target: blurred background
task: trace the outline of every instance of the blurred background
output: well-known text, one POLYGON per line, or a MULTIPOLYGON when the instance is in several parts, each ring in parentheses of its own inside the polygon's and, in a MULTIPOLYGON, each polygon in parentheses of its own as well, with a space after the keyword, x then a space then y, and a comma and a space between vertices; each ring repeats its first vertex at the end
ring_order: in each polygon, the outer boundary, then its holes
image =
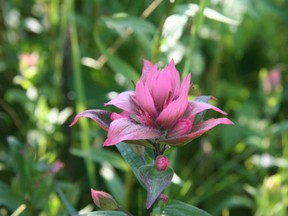
MULTIPOLYGON (((144 58, 162 67, 173 58, 182 77, 191 72, 193 85, 190 96, 213 95, 218 99, 214 104, 229 113, 229 118, 234 122, 235 126, 220 126, 182 148, 176 149, 168 155, 178 177, 166 191, 171 199, 180 200, 199 207, 214 215, 259 215, 287 215, 288 199, 288 64, 288 0, 264 0, 260 1, 238 0, 210 0, 190 1, 146 0, 142 1, 126 0, 93 0, 89 1, 59 0, 0 0, 0 215, 69 215, 63 203, 68 202, 78 211, 88 212, 94 209, 90 195, 90 188, 107 191, 122 205, 136 215, 141 215, 146 192, 136 181, 129 167, 119 155, 115 147, 101 148, 106 133, 95 123, 84 119, 72 128, 67 127, 76 113, 89 108, 104 109, 103 104, 120 92, 134 88, 131 79, 136 83, 141 74, 144 58)), ((216 112, 206 113, 211 117, 219 117, 216 112)))

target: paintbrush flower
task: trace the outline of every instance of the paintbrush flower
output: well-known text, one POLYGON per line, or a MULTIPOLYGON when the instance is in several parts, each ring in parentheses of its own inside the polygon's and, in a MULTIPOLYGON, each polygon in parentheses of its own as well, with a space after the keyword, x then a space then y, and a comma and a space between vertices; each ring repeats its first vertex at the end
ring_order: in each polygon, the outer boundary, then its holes
POLYGON ((108 132, 107 138, 103 145, 106 146, 111 146, 123 141, 140 144, 148 140, 152 142, 156 142, 168 144, 171 146, 181 146, 200 136, 211 129, 220 124, 234 124, 227 118, 215 118, 203 120, 204 113, 208 110, 213 110, 224 115, 228 114, 207 102, 213 97, 207 96, 201 96, 189 102, 188 97, 190 86, 191 75, 186 76, 181 84, 179 73, 175 67, 173 59, 163 70, 159 70, 157 65, 152 64, 148 61, 144 61, 144 65, 140 79, 137 83, 135 91, 126 91, 121 93, 115 98, 105 104, 105 106, 112 105, 123 111, 118 113, 101 110, 87 110, 78 114, 70 126, 74 125, 81 117, 85 117, 90 118, 97 122, 100 126, 108 132))

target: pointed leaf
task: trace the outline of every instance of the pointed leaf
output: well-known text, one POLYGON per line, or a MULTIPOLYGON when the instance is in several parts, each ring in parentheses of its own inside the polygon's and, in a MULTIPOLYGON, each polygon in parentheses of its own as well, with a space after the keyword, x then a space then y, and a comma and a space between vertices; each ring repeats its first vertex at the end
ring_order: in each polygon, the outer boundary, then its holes
POLYGON ((95 211, 93 212, 81 214, 78 215, 80 216, 126 216, 128 215, 123 212, 117 211, 95 211))
POLYGON ((60 188, 57 188, 57 191, 59 195, 62 202, 68 211, 70 215, 77 215, 77 212, 72 205, 68 200, 60 188))
POLYGON ((145 186, 147 191, 147 193, 146 208, 149 209, 162 192, 164 189, 170 185, 174 173, 172 168, 168 168, 168 169, 163 171, 159 171, 153 166, 155 165, 145 165, 139 168, 139 172, 141 180, 145 186))
MULTIPOLYGON (((210 214, 196 207, 185 203, 180 201, 172 200, 165 206, 164 210, 165 214, 166 215, 170 215, 185 216, 189 215, 194 216, 211 216, 210 214)), ((153 215, 163 215, 163 210, 158 207, 153 210, 153 215)))
POLYGON ((233 19, 230 18, 214 10, 209 8, 205 8, 204 13, 204 15, 208 18, 219 22, 226 23, 226 24, 238 26, 240 23, 240 21, 233 19))
POLYGON ((114 54, 114 55, 106 48, 104 44, 101 40, 99 36, 95 33, 94 36, 95 41, 97 46, 103 55, 107 58, 108 62, 109 65, 115 74, 120 74, 124 76, 125 77, 129 78, 129 82, 131 80, 137 80, 139 79, 139 75, 135 69, 126 62, 114 54))
POLYGON ((174 14, 166 18, 165 23, 163 28, 162 35, 167 39, 169 43, 178 41, 183 34, 184 29, 186 24, 188 20, 188 18, 186 15, 178 14, 174 14), (174 27, 177 26, 177 28, 174 27))
POLYGON ((22 198, 12 191, 10 187, 3 182, 0 181, 0 206, 4 206, 5 207, 11 211, 13 211, 19 206, 24 203, 25 203, 25 199, 24 201, 22 198))
MULTIPOLYGON (((233 19, 230 18, 210 8, 208 8, 206 7, 203 12, 204 12, 204 16, 212 20, 213 20, 227 24, 236 26, 240 24, 240 21, 233 19)), ((185 14, 189 16, 195 16, 200 9, 198 5, 196 4, 186 4, 178 6, 178 10, 180 14, 185 14)))
POLYGON ((145 160, 138 154, 133 150, 131 146, 125 143, 122 142, 116 145, 116 146, 118 150, 122 156, 127 162, 130 166, 131 167, 134 174, 140 183, 142 183, 140 179, 139 172, 139 168, 145 164, 145 160))
POLYGON ((103 164, 102 162, 102 165, 99 171, 99 173, 104 180, 104 182, 108 190, 119 205, 124 205, 125 199, 125 188, 123 180, 118 174, 115 170, 113 166, 108 163, 105 162, 105 159, 103 164))
POLYGON ((123 36, 127 36, 127 31, 128 29, 132 29, 137 32, 143 34, 154 34, 156 29, 155 28, 151 23, 146 20, 142 18, 130 16, 130 15, 122 13, 112 17, 108 17, 102 18, 102 19, 107 26, 108 27, 117 31, 119 35, 123 36))
POLYGON ((103 110, 99 110, 95 109, 96 110, 86 110, 77 114, 74 119, 72 123, 69 125, 70 127, 76 124, 79 119, 83 117, 89 118, 97 122, 101 128, 102 128, 107 131, 110 125, 111 121, 110 117, 112 113, 108 111, 103 110))
POLYGON ((128 165, 118 153, 107 149, 108 148, 92 148, 88 150, 82 150, 74 148, 73 148, 69 150, 71 154, 76 156, 91 160, 97 163, 103 163, 103 161, 107 162, 112 165, 112 166, 125 172, 126 172, 130 169, 128 165))

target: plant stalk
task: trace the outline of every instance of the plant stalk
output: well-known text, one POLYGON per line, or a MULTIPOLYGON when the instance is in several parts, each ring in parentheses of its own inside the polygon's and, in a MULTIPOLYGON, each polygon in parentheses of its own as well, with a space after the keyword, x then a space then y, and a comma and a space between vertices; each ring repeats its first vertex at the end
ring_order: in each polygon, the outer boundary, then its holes
POLYGON ((193 53, 196 40, 196 35, 199 29, 203 22, 204 18, 204 10, 208 3, 208 0, 200 0, 199 9, 196 15, 195 20, 195 21, 192 26, 190 33, 190 37, 189 44, 187 50, 186 56, 182 77, 186 77, 189 72, 191 63, 192 63, 192 55, 193 53))
MULTIPOLYGON (((84 90, 83 80, 80 62, 80 50, 79 46, 78 37, 75 21, 75 20, 71 19, 70 22, 71 37, 72 59, 73 65, 74 81, 77 100, 76 103, 76 112, 82 112, 80 111, 86 110, 86 100, 84 90)), ((80 136, 81 148, 84 150, 89 150, 90 148, 90 144, 89 125, 88 120, 84 118, 80 121, 79 122, 81 130, 81 138, 80 136)), ((96 184, 95 173, 95 166, 92 161, 88 159, 84 159, 85 164, 89 181, 91 187, 93 187, 97 188, 96 184)), ((72 0, 71 3, 71 11, 72 11, 74 7, 74 3, 72 0)))

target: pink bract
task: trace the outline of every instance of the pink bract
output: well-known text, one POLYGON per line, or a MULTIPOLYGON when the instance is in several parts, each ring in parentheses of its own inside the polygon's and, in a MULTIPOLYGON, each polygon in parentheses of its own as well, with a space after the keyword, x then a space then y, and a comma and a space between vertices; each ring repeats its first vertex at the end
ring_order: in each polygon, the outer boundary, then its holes
POLYGON ((103 191, 98 191, 91 188, 91 194, 93 201, 97 207, 98 207, 104 210, 114 210, 118 208, 118 206, 116 202, 111 195, 103 191))
POLYGON ((123 141, 137 141, 137 145, 142 140, 152 140, 162 143, 166 143, 172 146, 181 146, 200 136, 209 130, 220 124, 234 124, 227 118, 219 118, 202 121, 204 112, 211 109, 224 115, 228 115, 224 111, 208 103, 210 96, 201 96, 192 101, 188 102, 188 97, 191 75, 186 76, 181 85, 179 73, 175 67, 173 59, 163 70, 159 70, 157 65, 154 65, 148 61, 144 61, 143 71, 139 81, 137 82, 135 91, 125 91, 104 105, 112 105, 122 110, 122 113, 113 113, 102 110, 87 110, 78 114, 70 126, 72 126, 82 117, 87 117, 92 119, 108 132, 108 136, 103 146, 111 146, 123 141))

